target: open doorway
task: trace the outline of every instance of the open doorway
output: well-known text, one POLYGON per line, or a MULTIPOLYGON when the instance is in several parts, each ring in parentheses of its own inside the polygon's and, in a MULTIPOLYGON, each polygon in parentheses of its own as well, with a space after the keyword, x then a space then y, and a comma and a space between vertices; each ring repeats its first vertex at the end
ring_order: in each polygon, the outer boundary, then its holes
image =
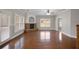
POLYGON ((62 30, 62 18, 58 18, 58 31, 61 32, 62 30))
POLYGON ((58 18, 58 26, 59 36, 59 40, 62 41, 62 18, 58 18))

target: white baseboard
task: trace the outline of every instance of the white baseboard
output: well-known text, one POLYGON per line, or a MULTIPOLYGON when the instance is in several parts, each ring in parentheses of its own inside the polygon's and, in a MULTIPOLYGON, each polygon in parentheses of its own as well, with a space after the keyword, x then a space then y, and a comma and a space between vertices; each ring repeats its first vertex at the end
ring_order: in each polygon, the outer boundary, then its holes
POLYGON ((21 31, 19 32, 13 36, 8 39, 12 39, 18 36, 24 32, 25 31, 21 31))
POLYGON ((56 30, 54 29, 37 29, 40 30, 50 30, 48 31, 52 30, 56 30))
POLYGON ((71 35, 64 32, 61 32, 64 34, 72 38, 78 38, 75 36, 71 35))

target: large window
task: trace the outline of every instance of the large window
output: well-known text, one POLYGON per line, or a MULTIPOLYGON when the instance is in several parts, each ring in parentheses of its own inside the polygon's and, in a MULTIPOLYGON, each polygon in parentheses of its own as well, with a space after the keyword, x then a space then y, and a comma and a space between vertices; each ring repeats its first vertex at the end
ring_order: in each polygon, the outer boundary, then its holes
POLYGON ((10 16, 6 14, 0 14, 0 40, 1 42, 9 38, 10 34, 9 36, 10 32, 10 16))
POLYGON ((15 32, 19 31, 19 16, 15 16, 14 26, 15 28, 15 32))
POLYGON ((50 27, 50 19, 40 19, 40 27, 50 27))
POLYGON ((22 15, 15 15, 13 12, 12 15, 8 13, 3 12, 1 13, 0 14, 0 42, 2 42, 8 39, 9 38, 11 38, 15 33, 16 35, 16 32, 20 33, 19 32, 21 29, 23 32, 24 28, 24 16, 22 15))
POLYGON ((22 16, 20 16, 19 25, 19 29, 22 30, 24 29, 24 17, 22 16))
POLYGON ((15 24, 15 32, 17 32, 24 29, 24 17, 22 16, 16 15, 15 18, 14 24, 15 22, 14 26, 15 24))

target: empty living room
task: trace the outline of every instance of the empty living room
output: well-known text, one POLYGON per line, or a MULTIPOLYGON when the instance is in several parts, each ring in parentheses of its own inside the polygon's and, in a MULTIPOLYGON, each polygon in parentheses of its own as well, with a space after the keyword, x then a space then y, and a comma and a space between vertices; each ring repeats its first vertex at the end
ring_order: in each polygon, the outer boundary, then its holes
POLYGON ((0 48, 3 49, 75 49, 79 48, 79 9, 0 9, 0 48))
POLYGON ((75 0, 0 0, 0 59, 79 59, 79 1, 75 0))

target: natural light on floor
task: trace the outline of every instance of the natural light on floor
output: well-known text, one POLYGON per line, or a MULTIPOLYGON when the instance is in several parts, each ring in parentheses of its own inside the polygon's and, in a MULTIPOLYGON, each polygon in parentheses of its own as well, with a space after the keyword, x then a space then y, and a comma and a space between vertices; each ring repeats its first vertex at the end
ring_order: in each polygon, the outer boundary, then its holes
POLYGON ((43 41, 50 41, 50 32, 48 31, 43 31, 41 32, 40 33, 40 39, 43 41))
POLYGON ((62 41, 62 32, 59 32, 59 40, 62 41))

